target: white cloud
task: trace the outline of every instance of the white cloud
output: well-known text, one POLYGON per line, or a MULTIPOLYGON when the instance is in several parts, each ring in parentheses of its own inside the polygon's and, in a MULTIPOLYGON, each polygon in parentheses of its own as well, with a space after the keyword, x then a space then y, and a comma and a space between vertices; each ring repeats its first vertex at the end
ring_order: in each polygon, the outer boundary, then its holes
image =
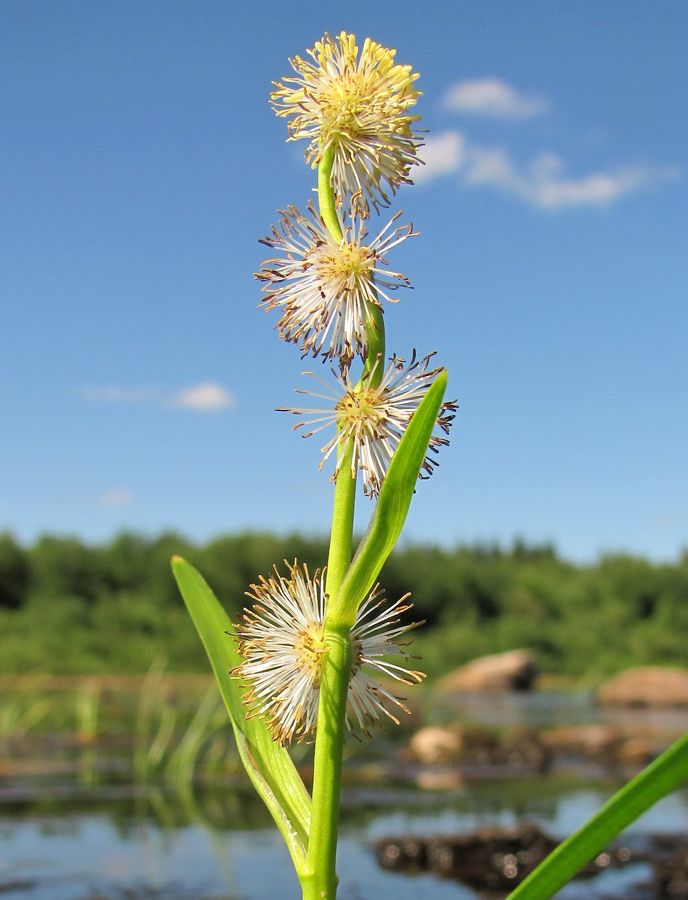
POLYGON ((189 386, 168 394, 155 387, 125 387, 116 385, 90 386, 83 389, 81 393, 87 399, 101 403, 141 404, 145 403, 161 407, 176 408, 207 413, 220 411, 234 406, 235 402, 233 395, 228 389, 215 382, 204 382, 189 386))
POLYGON ((601 207, 609 205, 634 192, 680 178, 682 173, 678 168, 646 165, 633 165, 575 176, 568 174, 563 159, 555 153, 540 153, 523 166, 515 162, 504 146, 485 146, 470 142, 460 131, 452 130, 437 135, 428 142, 431 148, 430 161, 435 156, 439 162, 435 164, 429 163, 421 180, 427 182, 441 176, 457 174, 460 183, 468 187, 489 187, 517 196, 536 208, 553 211, 581 207, 601 207))
POLYGON ((100 505, 107 508, 121 508, 129 506, 134 500, 132 492, 127 489, 119 488, 113 488, 101 494, 99 501, 100 505))
POLYGON ((419 167, 413 171, 412 178, 415 183, 423 183, 445 174, 449 174, 457 170, 461 165, 464 155, 464 137, 457 131, 447 131, 434 136, 427 137, 419 155, 426 165, 419 167))
POLYGON ((511 85, 497 78, 487 78, 458 82, 449 88, 444 97, 444 106, 457 112, 502 119, 524 120, 536 117, 547 112, 549 105, 545 98, 521 93, 511 85))
POLYGON ((563 160, 556 154, 542 153, 532 159, 526 166, 518 167, 503 148, 484 148, 475 145, 470 151, 462 177, 465 184, 471 186, 489 186, 516 195, 537 208, 554 211, 579 207, 605 207, 632 193, 679 177, 678 169, 644 165, 620 167, 612 170, 594 172, 576 177, 568 174, 563 160))
POLYGON ((215 382, 205 382, 194 386, 186 388, 173 395, 170 401, 171 405, 182 408, 206 413, 219 411, 235 405, 233 395, 226 389, 215 382))

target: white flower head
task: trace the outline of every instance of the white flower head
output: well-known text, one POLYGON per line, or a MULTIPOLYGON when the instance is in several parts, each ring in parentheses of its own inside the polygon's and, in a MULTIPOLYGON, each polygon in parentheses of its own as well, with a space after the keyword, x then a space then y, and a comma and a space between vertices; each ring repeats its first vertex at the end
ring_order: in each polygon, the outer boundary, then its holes
POLYGON ((408 66, 395 63, 395 52, 366 37, 360 53, 355 36, 342 31, 334 40, 327 34, 307 52, 312 62, 297 56, 290 61, 295 74, 284 78, 283 83, 276 83, 270 99, 276 115, 292 119, 288 123, 290 140, 305 139, 309 141, 305 159, 315 168, 329 149, 333 151, 332 184, 340 203, 357 215, 368 218, 370 206, 389 205, 388 190, 393 194, 402 183, 410 183, 409 170, 418 161, 418 149, 423 143, 413 128, 420 116, 409 114, 421 93, 413 86, 419 76, 408 66))
MULTIPOLYGON (((391 460, 411 419, 441 368, 429 368, 434 353, 417 360, 415 350, 408 365, 403 359, 393 356, 379 383, 375 386, 372 375, 353 385, 348 369, 338 373, 333 370, 336 381, 336 390, 311 372, 303 373, 318 380, 326 393, 301 390, 296 391, 328 402, 327 408, 278 408, 304 418, 293 429, 307 428, 302 437, 309 437, 333 426, 336 432, 321 449, 323 454, 320 469, 334 453, 336 460, 333 481, 338 477, 341 463, 340 450, 353 439, 352 478, 359 468, 363 474, 364 493, 371 498, 378 495, 391 460)), ((442 403, 437 423, 444 435, 432 435, 429 444, 430 455, 425 457, 419 475, 420 479, 429 477, 438 464, 434 457, 440 447, 448 445, 448 433, 457 409, 455 400, 442 403)))
MULTIPOLYGON (((323 656, 326 652, 323 626, 328 599, 325 589, 326 573, 317 571, 311 580, 307 567, 285 562, 290 573, 286 578, 275 569, 270 578, 261 577, 247 595, 253 602, 252 608, 245 610, 237 629, 239 652, 244 661, 230 673, 248 682, 245 700, 255 713, 264 716, 275 739, 283 744, 312 738, 316 729, 323 656)), ((424 677, 423 673, 408 669, 392 660, 407 661, 405 635, 420 623, 402 624, 400 618, 410 607, 406 595, 386 608, 382 607, 381 592, 377 586, 360 607, 350 635, 353 663, 349 681, 346 723, 348 728, 369 735, 370 727, 384 715, 399 725, 395 710, 409 712, 403 700, 375 679, 381 675, 407 685, 418 684, 424 677)))
POLYGON ((281 255, 265 261, 255 277, 263 283, 263 302, 267 310, 280 309, 282 314, 277 326, 281 337, 287 342, 299 344, 304 354, 322 355, 329 359, 338 358, 342 366, 348 365, 356 353, 365 353, 367 341, 366 331, 371 305, 381 306, 381 299, 397 302, 390 293, 401 287, 411 287, 406 276, 387 269, 386 252, 416 233, 411 225, 393 227, 401 213, 396 214, 372 241, 366 242, 367 230, 360 220, 352 220, 339 242, 332 236, 310 202, 305 216, 293 205, 283 211, 279 228, 273 227, 272 234, 260 241, 281 255))

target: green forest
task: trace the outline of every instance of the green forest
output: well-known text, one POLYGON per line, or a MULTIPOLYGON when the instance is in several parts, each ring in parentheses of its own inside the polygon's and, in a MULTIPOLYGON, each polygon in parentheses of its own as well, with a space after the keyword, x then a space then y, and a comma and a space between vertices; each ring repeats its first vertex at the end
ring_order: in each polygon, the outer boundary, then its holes
MULTIPOLYGON (((411 591, 415 618, 426 622, 417 632, 413 650, 430 676, 440 675, 476 656, 518 647, 532 648, 543 670, 581 684, 638 664, 688 664, 688 551, 672 564, 657 564, 629 555, 607 555, 591 565, 576 565, 560 558, 551 546, 531 546, 517 540, 509 549, 491 545, 462 546, 452 549, 421 545, 397 547, 379 578, 390 600, 411 591)), ((325 539, 255 533, 223 536, 201 546, 171 532, 152 538, 125 532, 107 544, 90 545, 73 538, 48 535, 25 547, 7 533, 0 535, 0 673, 96 674, 145 672, 162 653, 171 671, 205 671, 208 664, 170 574, 170 556, 180 553, 199 568, 233 618, 245 603, 244 592, 261 573, 267 575, 275 561, 299 559, 315 570, 327 557, 325 539)))

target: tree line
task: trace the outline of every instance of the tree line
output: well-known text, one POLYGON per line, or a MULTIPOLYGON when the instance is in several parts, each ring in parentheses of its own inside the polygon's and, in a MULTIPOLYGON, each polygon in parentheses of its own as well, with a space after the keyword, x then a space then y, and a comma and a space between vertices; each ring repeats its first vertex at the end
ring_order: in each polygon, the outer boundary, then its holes
MULTIPOLYGON (((578 565, 562 559, 551 545, 530 545, 518 540, 508 548, 487 544, 446 548, 428 545, 398 546, 379 579, 391 599, 411 591, 415 617, 426 621, 415 642, 430 674, 439 674, 477 655, 525 645, 536 653, 544 669, 578 678, 600 676, 632 664, 661 663, 685 665, 688 628, 688 552, 671 563, 658 564, 630 555, 607 555, 590 565, 578 565)), ((0 671, 91 672, 144 671, 155 656, 164 652, 172 669, 203 669, 205 661, 170 574, 170 556, 180 553, 200 569, 234 619, 244 604, 244 593, 259 574, 267 575, 275 561, 299 559, 313 571, 326 561, 327 543, 323 538, 257 533, 226 535, 199 546, 172 532, 153 537, 123 532, 107 544, 91 545, 70 537, 47 535, 24 547, 7 532, 0 535, 0 671)))

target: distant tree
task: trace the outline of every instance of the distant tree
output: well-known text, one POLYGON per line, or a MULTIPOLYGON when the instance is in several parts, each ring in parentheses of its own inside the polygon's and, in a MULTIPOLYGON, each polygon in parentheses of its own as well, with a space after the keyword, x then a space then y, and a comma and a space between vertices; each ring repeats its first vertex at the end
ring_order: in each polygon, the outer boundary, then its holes
POLYGON ((227 536, 223 536, 212 541, 201 549, 199 565, 202 572, 218 598, 223 604, 229 614, 233 616, 240 608, 243 602, 243 593, 249 585, 241 583, 241 574, 235 565, 236 553, 236 538, 227 536))
POLYGON ((299 534, 293 533, 285 536, 280 549, 280 557, 289 560, 297 559, 308 565, 310 571, 323 568, 326 562, 328 553, 328 541, 321 538, 305 537, 299 534))
POLYGON ((171 560, 174 555, 181 555, 193 564, 198 565, 198 550, 184 536, 171 531, 163 533, 149 544, 148 572, 145 589, 152 601, 158 602, 164 606, 181 604, 181 599, 171 571, 171 560))
POLYGON ((95 602, 102 586, 102 565, 99 551, 95 548, 86 546, 75 538, 66 538, 47 535, 40 538, 29 552, 29 559, 31 570, 31 586, 36 593, 53 598, 71 596, 89 603, 95 602))
MULTIPOLYGON (((406 617, 427 622, 416 638, 431 672, 438 674, 477 655, 521 646, 532 648, 545 668, 576 676, 609 674, 634 663, 685 663, 685 636, 688 631, 688 551, 671 564, 658 564, 633 556, 611 555, 593 564, 575 565, 558 558, 552 547, 518 541, 508 549, 488 543, 449 549, 431 545, 408 545, 397 548, 385 565, 379 579, 391 601, 410 591, 414 608, 406 617)), ((199 642, 188 622, 170 567, 171 556, 181 554, 200 569, 234 621, 245 602, 244 592, 262 575, 269 577, 274 561, 300 559, 313 572, 327 561, 327 543, 323 538, 250 532, 221 536, 200 547, 173 531, 152 538, 125 531, 106 545, 85 545, 75 538, 43 536, 30 548, 22 548, 10 534, 0 534, 0 671, 16 671, 41 665, 53 671, 143 671, 161 650, 169 654, 173 665, 193 668, 204 664, 199 642)))
POLYGON ((130 532, 122 532, 109 544, 101 549, 102 576, 105 587, 112 592, 139 590, 147 584, 150 578, 150 571, 152 556, 151 541, 141 535, 130 532))
POLYGON ((599 566, 599 572, 602 579, 607 585, 610 594, 614 596, 620 608, 623 608, 625 618, 630 621, 650 618, 655 614, 662 589, 661 569, 644 559, 620 554, 604 557, 599 566))
POLYGON ((23 605, 26 599, 30 582, 30 571, 27 557, 25 552, 17 543, 10 533, 0 533, 0 607, 12 609, 17 609, 23 605))
POLYGON ((514 541, 511 552, 512 557, 517 560, 553 560, 557 557, 555 549, 551 543, 535 544, 528 544, 522 537, 517 537, 514 541))
POLYGON ((419 545, 395 551, 386 563, 380 577, 380 581, 390 600, 395 600, 410 591, 413 608, 413 617, 424 620, 428 625, 436 624, 445 610, 451 610, 455 615, 458 609, 457 600, 456 580, 453 576, 451 562, 445 550, 437 547, 419 545))

